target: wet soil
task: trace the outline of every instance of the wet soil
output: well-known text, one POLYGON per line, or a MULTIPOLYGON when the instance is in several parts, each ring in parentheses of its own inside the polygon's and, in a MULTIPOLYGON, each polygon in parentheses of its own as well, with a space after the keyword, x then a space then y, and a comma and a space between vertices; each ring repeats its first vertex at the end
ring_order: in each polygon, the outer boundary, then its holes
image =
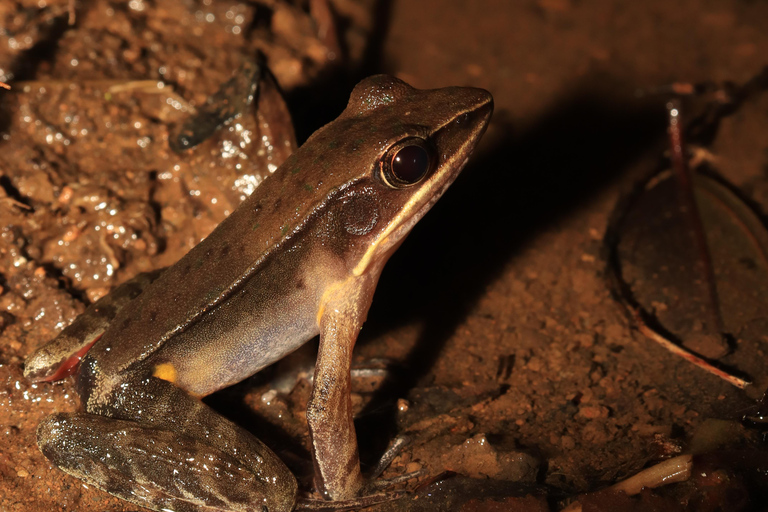
MULTIPOLYGON (((677 453, 710 454, 693 482, 641 495, 592 501, 590 510, 714 510, 760 510, 765 496, 763 440, 738 421, 768 385, 764 320, 758 317, 726 362, 753 377, 753 385, 742 391, 688 364, 638 333, 606 287, 603 238, 616 201, 657 164, 666 147, 664 95, 640 94, 677 82, 745 83, 765 66, 768 53, 768 3, 756 1, 582 2, 567 0, 334 2, 339 43, 317 35, 327 18, 275 2, 185 1, 75 2, 75 24, 68 25, 68 1, 5 1, 0 4, 0 79, 14 87, 0 96, 0 511, 119 511, 137 509, 56 470, 35 447, 35 427, 48 413, 77 410, 73 382, 31 384, 21 376, 24 357, 54 336, 91 302, 137 273, 172 264, 220 222, 277 164, 279 120, 245 119, 206 145, 179 156, 169 148, 169 135, 246 60, 261 51, 286 94, 299 141, 340 112, 353 85, 364 75, 387 71, 418 87, 470 85, 489 89, 497 102, 493 122, 466 170, 388 263, 356 351, 359 364, 390 360, 388 377, 356 383, 357 428, 364 463, 372 465, 395 434, 408 434, 412 440, 384 477, 422 470, 420 499, 384 506, 389 510, 555 510, 563 497, 600 489, 677 453), (447 470, 461 476, 429 482, 447 470), (752 463, 732 454, 749 449, 752 463)), ((303 377, 291 391, 275 393, 274 384, 312 359, 312 345, 286 362, 205 401, 267 441, 310 489, 310 467, 304 411, 311 387, 303 377)), ((709 148, 718 171, 762 210, 768 212, 768 94, 755 94, 724 120, 709 148)))

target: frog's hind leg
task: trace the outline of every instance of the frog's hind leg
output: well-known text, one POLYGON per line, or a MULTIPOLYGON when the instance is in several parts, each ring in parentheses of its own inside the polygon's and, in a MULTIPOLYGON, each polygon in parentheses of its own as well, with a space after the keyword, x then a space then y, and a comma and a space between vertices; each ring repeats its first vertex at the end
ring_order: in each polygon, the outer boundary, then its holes
POLYGON ((287 512, 293 509, 298 485, 287 467, 262 443, 249 433, 219 415, 200 401, 170 383, 153 376, 116 386, 105 405, 87 407, 89 413, 59 414, 48 417, 38 428, 38 443, 43 454, 64 471, 127 501, 156 510, 190 511, 287 512))

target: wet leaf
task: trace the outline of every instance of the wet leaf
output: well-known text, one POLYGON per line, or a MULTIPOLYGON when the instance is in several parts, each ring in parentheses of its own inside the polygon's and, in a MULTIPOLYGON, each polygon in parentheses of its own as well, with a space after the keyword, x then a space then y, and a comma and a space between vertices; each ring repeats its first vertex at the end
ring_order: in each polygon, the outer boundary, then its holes
MULTIPOLYGON (((227 123, 238 117, 245 116, 251 105, 258 123, 251 131, 256 132, 263 127, 269 129, 282 128, 279 133, 271 134, 272 143, 279 148, 287 148, 287 153, 279 157, 282 162, 297 148, 289 112, 275 81, 261 56, 256 62, 246 61, 230 80, 229 80, 199 108, 196 114, 177 127, 174 134, 169 137, 169 146, 178 153, 192 148, 209 139, 227 123), (255 105, 253 101, 258 97, 255 105)), ((244 118, 242 123, 247 124, 252 119, 244 118)))
POLYGON ((670 129, 672 144, 670 164, 639 186, 617 209, 606 239, 609 245, 610 272, 614 290, 643 333, 677 354, 740 387, 748 383, 744 375, 736 369, 726 370, 729 356, 740 340, 760 339, 768 328, 768 232, 758 214, 708 163, 701 163, 694 173, 688 169, 685 149, 680 138, 681 128, 673 125, 670 129))

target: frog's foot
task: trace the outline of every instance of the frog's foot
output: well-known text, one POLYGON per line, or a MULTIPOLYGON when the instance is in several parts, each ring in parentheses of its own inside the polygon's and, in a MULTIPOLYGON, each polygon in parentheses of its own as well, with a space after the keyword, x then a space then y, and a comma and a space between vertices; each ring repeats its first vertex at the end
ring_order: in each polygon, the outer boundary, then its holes
POLYGON ((333 511, 356 510, 395 500, 400 498, 407 493, 401 492, 388 492, 386 493, 379 493, 348 500, 341 500, 333 501, 304 498, 299 499, 296 505, 296 510, 333 511))
POLYGON ((329 510, 338 511, 364 508, 398 499, 406 495, 408 491, 392 491, 386 490, 393 486, 422 475, 424 470, 403 474, 389 479, 380 479, 379 477, 401 451, 410 444, 410 439, 406 436, 398 436, 383 455, 374 469, 368 476, 368 483, 363 486, 360 497, 343 500, 329 500, 306 498, 301 498, 297 503, 297 510, 329 510))
MULTIPOLYGON (((386 479, 378 479, 369 483, 365 488, 370 493, 379 493, 394 486, 405 482, 412 479, 417 478, 425 474, 424 468, 416 471, 399 475, 398 476, 386 479)), ((390 494, 403 494, 399 492, 387 491, 390 494)))
MULTIPOLYGON (((368 480, 372 483, 367 486, 370 488, 376 483, 380 476, 390 465, 394 459, 398 455, 411 443, 410 437, 402 435, 395 438, 390 446, 386 450, 373 470, 369 475, 368 480)), ((379 489, 387 487, 388 486, 383 487, 376 485, 379 489)), ((407 474, 401 476, 408 476, 407 474)))
POLYGON ((423 475, 425 471, 423 469, 407 473, 386 479, 380 478, 380 476, 392 462, 397 455, 410 444, 411 440, 408 436, 402 435, 395 438, 392 443, 382 456, 375 468, 368 476, 368 482, 363 489, 363 493, 367 495, 366 497, 387 497, 386 501, 397 499, 407 493, 403 491, 389 491, 392 487, 423 475))
POLYGON ((136 417, 141 421, 129 421, 87 413, 50 415, 38 428, 38 444, 43 454, 64 471, 118 497, 138 505, 156 510, 238 512, 290 512, 295 504, 297 485, 293 475, 273 453, 252 435, 217 414, 203 404, 169 383, 152 378, 127 386, 128 392, 119 391, 111 398, 122 407, 108 406, 98 410, 102 413, 136 417))

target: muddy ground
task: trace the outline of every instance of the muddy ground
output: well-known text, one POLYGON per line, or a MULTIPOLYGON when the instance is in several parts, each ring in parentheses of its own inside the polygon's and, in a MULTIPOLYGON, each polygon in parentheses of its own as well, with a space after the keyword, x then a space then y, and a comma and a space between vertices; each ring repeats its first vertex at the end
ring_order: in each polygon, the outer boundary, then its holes
MULTIPOLYGON (((465 171, 387 265, 356 350, 359 363, 384 358, 391 361, 387 379, 356 385, 357 429, 364 463, 372 465, 394 435, 407 433, 413 440, 384 475, 425 470, 406 485, 423 493, 384 508, 395 510, 556 510, 564 498, 601 488, 681 452, 701 455, 692 481, 613 502, 596 500, 584 510, 764 510, 766 451, 760 432, 743 427, 740 420, 768 386, 765 308, 730 329, 735 348, 719 362, 748 375, 754 383, 743 391, 689 364, 640 334, 607 288, 604 237, 616 202, 657 165, 666 148, 665 94, 651 93, 673 83, 744 84, 768 65, 768 3, 761 1, 577 1, 573 0, 333 1, 333 14, 270 2, 156 0, 108 1, 53 1, 1 0, 0 5, 0 80, 11 83, 12 91, 0 90, 0 455, 0 511, 120 511, 137 509, 56 470, 35 447, 35 427, 46 414, 77 409, 72 377, 56 384, 32 384, 21 376, 24 358, 68 324, 84 307, 136 273, 172 264, 226 216, 284 157, 286 125, 279 112, 231 125, 202 147, 177 155, 169 145, 175 129, 245 62, 261 50, 285 93, 299 142, 342 110, 351 88, 363 76, 386 71, 420 88, 470 84, 493 92, 496 108, 491 127, 465 171), (318 32, 329 27, 339 40, 318 32)), ((292 360, 205 401, 261 437, 292 467, 308 491, 310 468, 304 411, 310 387, 304 378, 288 393, 271 390, 312 357, 312 347, 292 360)), ((763 212, 768 210, 768 95, 756 89, 721 122, 708 144, 709 158, 722 176, 763 212)), ((756 265, 755 287, 730 300, 753 306, 764 302, 764 267, 756 265)))

